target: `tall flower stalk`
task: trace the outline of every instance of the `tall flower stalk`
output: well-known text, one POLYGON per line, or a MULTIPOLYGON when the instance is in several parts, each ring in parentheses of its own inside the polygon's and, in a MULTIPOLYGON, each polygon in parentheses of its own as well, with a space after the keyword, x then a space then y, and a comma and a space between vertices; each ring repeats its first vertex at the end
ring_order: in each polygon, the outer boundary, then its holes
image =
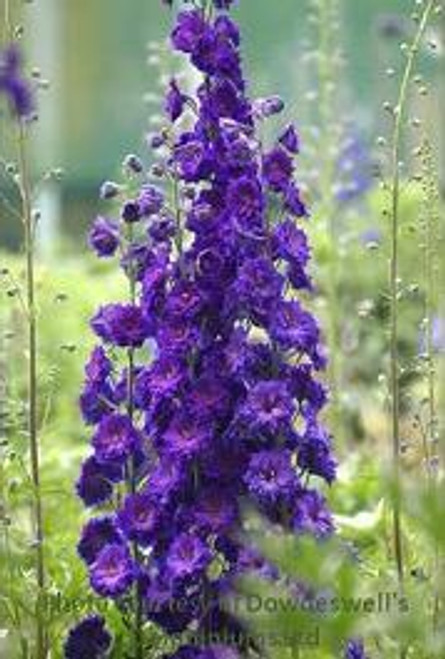
MULTIPOLYGON (((35 223, 32 206, 32 187, 28 164, 28 158, 26 150, 29 120, 33 112, 34 104, 31 87, 21 72, 21 54, 17 45, 13 43, 0 53, 0 94, 5 96, 10 106, 17 129, 18 188, 20 193, 25 259, 25 292, 23 296, 24 312, 27 329, 28 372, 27 411, 31 479, 32 487, 34 537, 32 545, 35 550, 36 557, 35 561, 37 593, 35 604, 36 636, 36 657, 43 659, 47 654, 43 613, 43 601, 45 585, 44 536, 42 498, 40 476, 40 454, 37 411, 38 405, 38 383, 37 378, 38 358, 37 335, 37 315, 35 281, 35 223)), ((5 25, 11 29, 11 19, 8 1, 6 6, 5 25)))
MULTIPOLYGON (((112 599, 125 620, 131 615, 134 633, 126 641, 133 656, 140 658, 146 650, 144 632, 147 622, 155 623, 173 639, 181 633, 183 644, 169 657, 208 659, 239 656, 248 652, 250 641, 243 623, 223 607, 224 598, 234 592, 237 578, 250 571, 276 580, 277 572, 245 538, 242 509, 250 503, 280 529, 321 538, 333 532, 332 518, 315 479, 331 483, 337 470, 328 433, 319 419, 327 396, 318 373, 326 368, 318 324, 299 298, 307 297, 313 288, 308 271, 311 251, 303 228, 308 216, 294 176, 294 158, 299 151, 299 139, 293 125, 286 126, 270 146, 259 138, 261 124, 284 109, 280 97, 249 100, 241 66, 239 29, 227 13, 232 0, 199 2, 178 14, 171 38, 173 48, 187 56, 202 78, 193 97, 171 78, 165 96, 165 126, 149 140, 157 161, 148 171, 139 157, 131 154, 124 160, 125 181, 104 183, 100 196, 118 203, 118 217, 98 216, 92 226, 88 240, 100 258, 117 256, 130 284, 130 300, 103 305, 90 322, 98 341, 88 360, 80 403, 85 423, 92 427, 92 451, 83 464, 75 489, 85 505, 96 513, 83 528, 78 550, 87 567, 92 588, 99 596, 112 599)), ((65 645, 66 657, 100 657, 112 642, 103 617, 91 615, 71 630, 65 645)))
POLYGON ((18 129, 20 189, 22 204, 22 211, 24 235, 24 244, 26 264, 26 288, 27 312, 26 316, 28 332, 28 425, 34 507, 34 522, 35 536, 33 544, 36 554, 37 594, 36 603, 36 623, 37 627, 36 646, 37 658, 46 657, 46 646, 43 613, 43 607, 45 588, 44 529, 40 469, 40 447, 39 443, 37 410, 38 406, 38 387, 37 370, 38 366, 37 323, 37 314, 35 284, 35 224, 33 218, 32 208, 31 187, 27 161, 26 146, 26 127, 20 122, 18 129))
POLYGON ((399 258, 401 175, 401 163, 403 148, 403 139, 409 93, 409 88, 418 51, 436 3, 436 0, 429 0, 421 9, 415 36, 406 53, 406 61, 396 104, 392 110, 394 123, 391 141, 390 176, 390 210, 391 232, 390 263, 390 392, 393 473, 396 489, 393 507, 393 536, 396 567, 400 586, 403 587, 404 579, 404 555, 402 539, 401 517, 400 470, 401 445, 400 430, 400 385, 399 324, 400 270, 399 258))

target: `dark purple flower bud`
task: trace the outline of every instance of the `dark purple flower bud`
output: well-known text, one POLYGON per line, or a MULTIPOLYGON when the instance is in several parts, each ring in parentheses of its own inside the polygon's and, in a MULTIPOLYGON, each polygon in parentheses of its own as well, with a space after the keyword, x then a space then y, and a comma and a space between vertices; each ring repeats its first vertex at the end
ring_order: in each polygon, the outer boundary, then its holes
POLYGON ((299 439, 298 465, 303 469, 326 480, 329 484, 333 482, 336 476, 337 464, 332 454, 332 449, 329 436, 324 428, 310 421, 303 437, 299 439))
MULTIPOLYGON (((237 25, 231 20, 229 16, 219 16, 215 22, 215 30, 217 35, 231 42, 236 46, 240 46, 240 33, 237 25)), ((231 0, 220 0, 221 5, 225 4, 227 9, 231 0)))
POLYGON ((266 118, 281 113, 285 107, 284 102, 280 97, 276 96, 266 98, 258 99, 254 102, 254 112, 257 117, 261 119, 266 118))
POLYGON ((304 217, 308 215, 306 207, 301 197, 300 191, 297 186, 293 183, 291 183, 285 192, 285 207, 289 212, 298 217, 304 217))
POLYGON ((168 90, 165 101, 165 110, 170 120, 174 122, 182 115, 187 98, 188 97, 181 92, 175 79, 173 77, 170 81, 168 90))
POLYGON ((99 463, 95 457, 91 455, 82 465, 81 474, 76 483, 76 491, 79 496, 87 507, 99 505, 106 502, 111 498, 113 491, 113 483, 120 481, 123 476, 122 466, 109 463, 99 463))
POLYGON ((137 155, 133 154, 128 154, 124 159, 123 164, 124 168, 131 172, 135 174, 141 174, 144 170, 144 166, 141 160, 137 155))
POLYGON ((200 140, 190 138, 185 143, 181 144, 176 147, 174 156, 178 166, 181 175, 186 182, 197 182, 205 175, 206 155, 204 145, 200 140))
POLYGON ((264 156, 263 161, 263 175, 266 182, 273 190, 278 192, 287 190, 293 173, 293 162, 289 155, 281 148, 276 148, 264 156))
POLYGON ((282 133, 279 138, 280 144, 286 148, 291 154, 297 154, 299 151, 299 138, 294 125, 290 124, 282 133))
POLYGON ((128 591, 134 580, 136 573, 136 569, 128 549, 123 544, 111 544, 105 546, 101 551, 92 565, 90 573, 90 580, 93 590, 98 594, 104 597, 116 598, 121 596, 128 591))
POLYGON ((166 171, 165 167, 161 164, 160 163, 156 163, 151 167, 150 171, 151 175, 156 178, 162 178, 166 175, 166 171))
POLYGON ((192 11, 185 11, 180 13, 178 19, 177 24, 172 33, 172 42, 175 48, 186 53, 193 53, 206 33, 209 28, 200 11, 194 10, 192 11))
POLYGON ((91 227, 88 238, 89 243, 92 249, 94 249, 99 257, 109 257, 114 255, 119 245, 119 228, 116 223, 102 216, 98 216, 91 227))
POLYGON ((99 384, 86 382, 80 397, 80 407, 84 420, 87 425, 93 425, 98 423, 102 418, 113 410, 113 392, 109 384, 105 382, 99 384))
POLYGON ((111 645, 112 639, 111 635, 106 628, 104 618, 98 615, 90 615, 84 619, 69 631, 67 638, 64 644, 64 655, 65 659, 103 659, 107 653, 111 645))
POLYGON ((155 135, 151 135, 147 136, 147 140, 148 144, 151 148, 155 150, 160 148, 161 147, 165 144, 165 139, 163 135, 159 134, 153 134, 155 135))
POLYGON ((105 181, 101 186, 100 191, 100 195, 101 199, 107 200, 112 199, 119 195, 120 191, 119 185, 111 181, 105 181))
POLYGON ((174 219, 170 217, 159 217, 153 219, 148 231, 150 236, 154 242, 159 243, 167 242, 175 236, 177 228, 176 223, 174 219))
POLYGON ((125 222, 129 223, 133 223, 138 222, 141 218, 142 213, 140 205, 137 201, 130 200, 130 201, 125 202, 122 208, 121 213, 122 218, 125 222))
POLYGON ((159 213, 164 203, 164 196, 161 190, 157 187, 153 185, 144 185, 141 190, 138 200, 138 204, 141 214, 147 217, 159 213))

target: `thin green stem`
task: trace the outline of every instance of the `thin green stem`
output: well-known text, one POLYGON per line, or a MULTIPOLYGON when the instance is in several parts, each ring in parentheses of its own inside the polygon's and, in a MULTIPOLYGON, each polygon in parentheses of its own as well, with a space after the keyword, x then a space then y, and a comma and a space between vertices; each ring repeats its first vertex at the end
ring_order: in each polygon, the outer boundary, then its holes
MULTIPOLYGON (((142 631, 143 615, 143 604, 137 579, 134 588, 134 625, 133 629, 134 641, 134 659, 143 659, 143 635, 142 631)), ((135 359, 134 348, 129 348, 127 355, 127 364, 128 372, 127 376, 128 398, 128 402, 127 406, 128 416, 133 424, 134 418, 134 377, 135 359)), ((128 468, 127 487, 128 492, 133 495, 137 492, 136 464, 133 458, 128 468)), ((136 291, 135 274, 131 269, 128 274, 130 299, 133 306, 136 302, 136 291)), ((132 545, 133 556, 136 564, 140 563, 141 558, 137 542, 133 542, 132 545)), ((133 228, 129 224, 129 230, 128 239, 130 246, 133 241, 133 228)))
POLYGON ((31 460, 31 475, 33 487, 33 508, 35 535, 36 565, 37 581, 36 616, 36 651, 38 659, 43 659, 47 656, 43 611, 45 584, 43 509, 40 472, 40 450, 38 432, 37 407, 38 399, 37 364, 38 358, 37 335, 37 321, 35 287, 34 238, 34 232, 31 201, 31 189, 26 150, 26 130, 24 124, 20 121, 18 132, 18 152, 23 221, 26 270, 27 325, 28 333, 28 424, 29 444, 31 460))
POLYGON ((393 509, 393 536, 396 565, 400 587, 404 582, 404 557, 401 524, 400 485, 400 391, 399 374, 400 370, 399 337, 398 301, 399 287, 399 243, 400 221, 400 162, 402 150, 403 130, 409 86, 417 53, 432 11, 435 5, 435 0, 429 0, 422 14, 414 40, 408 52, 397 103, 394 109, 394 126, 392 138, 391 165, 391 245, 390 268, 390 297, 391 303, 390 326, 390 382, 392 451, 393 455, 393 469, 396 488, 396 493, 393 509))

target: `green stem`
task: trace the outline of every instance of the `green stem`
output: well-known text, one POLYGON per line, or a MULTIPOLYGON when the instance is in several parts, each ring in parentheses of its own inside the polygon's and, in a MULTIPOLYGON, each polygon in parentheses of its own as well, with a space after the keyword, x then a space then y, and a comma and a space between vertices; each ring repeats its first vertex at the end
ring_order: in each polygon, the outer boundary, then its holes
MULTIPOLYGON (((400 370, 399 337, 398 301, 399 287, 399 241, 400 219, 400 193, 401 183, 400 170, 403 130, 409 86, 417 53, 432 11, 435 5, 435 0, 429 0, 422 14, 414 40, 407 54, 407 60, 402 79, 397 103, 394 109, 394 126, 392 138, 391 165, 391 229, 390 282, 390 394, 391 416, 392 456, 393 476, 396 490, 393 505, 393 536, 395 560, 400 590, 403 591, 405 571, 401 521, 402 516, 400 490, 401 458, 400 423, 400 389, 399 374, 400 370)), ((401 648, 400 655, 403 659, 406 655, 406 648, 401 648)))
MULTIPOLYGON (((138 582, 136 581, 134 588, 134 629, 133 627, 135 659, 143 659, 143 642, 142 623, 143 605, 138 582)), ((127 359, 128 374, 127 378, 128 394, 128 403, 127 407, 128 415, 133 424, 134 418, 134 373, 135 361, 134 348, 128 348, 127 359)), ((134 459, 132 459, 129 467, 127 481, 127 489, 130 494, 134 495, 137 491, 136 468, 134 459)), ((135 273, 131 270, 128 275, 129 279, 129 291, 131 303, 136 304, 136 294, 135 273)), ((141 559, 137 542, 132 542, 133 557, 137 565, 141 559)), ((128 240, 130 244, 133 242, 133 228, 129 224, 129 229, 128 240)))
POLYGON ((37 410, 38 396, 37 367, 38 354, 37 339, 37 321, 35 291, 34 234, 30 180, 26 152, 26 134, 24 124, 20 122, 18 135, 20 182, 24 233, 26 268, 27 325, 28 333, 28 422, 29 444, 31 459, 31 475, 33 487, 35 539, 37 583, 36 614, 36 647, 38 659, 44 659, 47 653, 43 614, 43 607, 45 584, 43 509, 40 476, 40 450, 38 432, 37 410))

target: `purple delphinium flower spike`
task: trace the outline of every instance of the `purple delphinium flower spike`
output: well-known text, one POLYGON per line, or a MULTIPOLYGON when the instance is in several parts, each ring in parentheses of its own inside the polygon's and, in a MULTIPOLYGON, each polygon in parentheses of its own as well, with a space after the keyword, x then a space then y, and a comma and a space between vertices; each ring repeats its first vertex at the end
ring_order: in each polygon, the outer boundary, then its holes
MULTIPOLYGON (((246 502, 287 533, 310 534, 322 541, 334 528, 326 502, 312 476, 331 484, 337 471, 329 436, 319 417, 328 397, 318 373, 326 367, 319 325, 300 297, 301 291, 311 292, 309 243, 303 225, 308 213, 296 181, 294 158, 301 148, 294 125, 287 125, 269 146, 261 142, 258 126, 284 109, 283 99, 274 96, 251 102, 242 70, 240 32, 228 13, 232 0, 214 0, 212 13, 189 7, 179 12, 171 36, 172 48, 184 54, 201 76, 195 93, 185 95, 176 79, 170 80, 164 97, 165 127, 150 139, 159 185, 150 184, 134 165, 123 167, 130 184, 105 184, 100 198, 119 202, 115 217, 104 214, 94 221, 89 242, 99 257, 120 253, 120 264, 129 282, 127 301, 104 302, 90 323, 99 342, 89 358, 80 403, 85 423, 91 427, 93 453, 84 463, 75 489, 87 507, 107 506, 107 514, 92 518, 84 527, 78 549, 88 568, 92 587, 99 596, 135 601, 128 594, 136 592, 144 616, 172 635, 192 628, 204 639, 217 632, 243 634, 242 624, 224 611, 223 602, 240 575, 250 572, 273 582, 280 572, 255 549, 243 543, 242 508, 246 502), (221 573, 215 578, 213 566, 218 565, 221 573)), ((182 646, 172 658, 235 659, 237 649, 209 642, 202 647, 182 646)))

